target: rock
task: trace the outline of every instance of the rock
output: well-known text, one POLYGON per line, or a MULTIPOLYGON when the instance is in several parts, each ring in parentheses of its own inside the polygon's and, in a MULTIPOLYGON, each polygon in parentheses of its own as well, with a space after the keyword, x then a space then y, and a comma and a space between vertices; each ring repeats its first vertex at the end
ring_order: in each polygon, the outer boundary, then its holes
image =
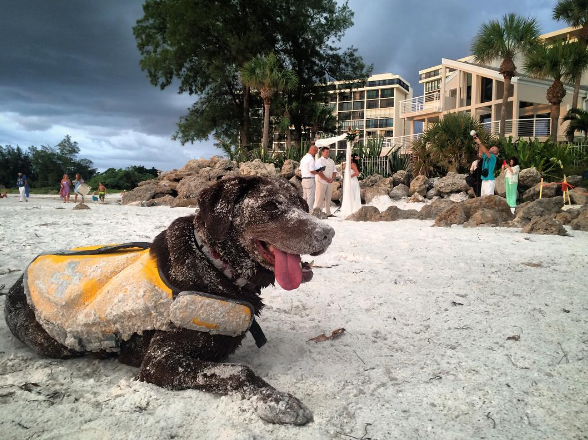
POLYGON ((533 217, 550 216, 555 213, 559 213, 563 205, 563 197, 554 197, 552 198, 546 198, 524 203, 520 205, 516 208, 514 221, 520 225, 521 227, 526 225, 533 217))
POLYGON ((374 198, 383 195, 388 195, 392 188, 392 178, 381 178, 381 176, 374 175, 367 178, 364 182, 369 181, 363 185, 362 196, 366 203, 370 203, 374 198), (371 178, 376 176, 380 178, 378 179, 370 180, 371 178))
MULTIPOLYGON (((540 183, 525 191, 522 196, 523 201, 527 202, 537 200, 539 199, 539 194, 541 185, 540 183)), ((554 186, 544 186, 542 193, 542 198, 549 198, 556 197, 558 192, 562 188, 559 186, 552 185, 554 186)))
POLYGON ((422 203, 426 202, 426 200, 423 196, 418 193, 414 193, 408 200, 407 202, 410 203, 422 203))
POLYGON ((171 207, 175 208, 176 207, 184 207, 197 208, 198 206, 198 199, 196 198, 190 198, 186 199, 177 197, 171 205, 171 207))
POLYGON ((296 175, 296 171, 300 166, 299 162, 290 159, 286 159, 288 160, 285 160, 281 170, 281 176, 289 180, 290 179, 296 175))
POLYGON ((395 187, 401 184, 402 184, 408 187, 410 182, 410 175, 404 170, 400 170, 395 173, 394 173, 392 177, 393 181, 393 186, 395 187))
POLYGON ((578 209, 568 209, 568 210, 557 213, 552 214, 552 217, 557 220, 561 223, 565 225, 569 225, 574 220, 579 217, 582 212, 582 210, 578 209))
POLYGON ((409 193, 409 188, 405 185, 401 183, 393 188, 389 193, 389 197, 394 200, 398 200, 404 197, 408 197, 409 193))
POLYGON ((139 201, 145 201, 164 196, 167 194, 172 194, 176 192, 167 186, 163 186, 164 181, 161 182, 154 179, 152 179, 140 183, 138 187, 132 190, 127 192, 122 195, 122 204, 126 205, 132 202, 139 201))
POLYGON ((472 215, 470 219, 463 224, 464 227, 474 227, 483 225, 486 226, 499 226, 503 221, 499 213, 495 211, 490 209, 483 208, 478 210, 472 215))
POLYGON ((506 173, 502 172, 495 180, 495 193, 502 197, 506 197, 506 188, 505 177, 506 173))
POLYGON ((363 188, 372 187, 377 185, 383 178, 381 175, 375 174, 370 176, 369 176, 360 182, 360 187, 363 188))
POLYGON ((442 194, 448 194, 456 192, 466 192, 469 190, 469 186, 466 184, 465 179, 466 175, 453 173, 449 173, 444 177, 440 178, 435 184, 434 188, 438 190, 442 194))
POLYGON ((256 159, 249 162, 242 162, 239 166, 239 174, 243 176, 254 176, 273 177, 277 175, 277 172, 274 165, 270 163, 263 163, 260 159, 256 159))
POLYGON ((449 199, 438 199, 426 205, 420 210, 419 218, 423 220, 433 220, 442 212, 446 209, 456 204, 456 202, 454 202, 449 199))
POLYGON ((303 195, 303 188, 301 184, 301 178, 297 177, 298 176, 293 176, 289 181, 292 185, 296 187, 300 196, 302 197, 303 195))
POLYGON ((577 230, 584 231, 588 232, 588 209, 583 209, 580 215, 570 223, 572 229, 577 230))
POLYGON ((521 232, 534 234, 553 235, 567 236, 568 235, 565 229, 561 223, 555 219, 548 215, 543 216, 535 217, 528 222, 523 228, 521 232))
POLYGON ((456 203, 443 211, 436 217, 434 226, 440 226, 449 227, 454 224, 462 224, 470 220, 478 211, 485 210, 493 212, 493 214, 481 213, 471 222, 480 225, 489 220, 492 224, 499 225, 510 221, 514 218, 505 199, 498 196, 489 196, 479 198, 471 199, 458 203, 456 203))
POLYGON ((449 195, 448 199, 454 202, 458 203, 469 199, 470 198, 468 194, 465 192, 462 192, 458 193, 454 193, 449 195))
POLYGON ((333 183, 333 190, 331 198, 331 201, 336 202, 340 202, 341 200, 342 191, 341 190, 341 186, 340 182, 337 181, 333 183))
POLYGON ((429 190, 434 189, 435 183, 441 178, 437 177, 433 177, 428 179, 428 185, 427 189, 429 190))
POLYGON ((426 176, 421 175, 414 178, 410 184, 409 195, 413 196, 413 194, 417 193, 424 197, 426 195, 428 187, 428 180, 426 176))
POLYGON ((311 215, 319 219, 323 219, 323 220, 328 218, 327 214, 322 211, 321 208, 317 207, 311 211, 311 215))
POLYGON ((519 176, 518 183, 518 187, 522 192, 537 185, 541 180, 541 175, 534 166, 530 168, 527 168, 520 171, 519 176))
POLYGON ((208 186, 213 183, 206 178, 199 175, 195 175, 184 178, 180 181, 177 186, 178 198, 187 199, 195 199, 199 196, 201 191, 208 186))
POLYGON ((567 177, 566 181, 571 185, 574 187, 578 187, 581 186, 583 180, 581 175, 572 175, 571 176, 567 176, 567 177))
POLYGON ((569 191, 570 199, 573 204, 583 205, 587 205, 588 203, 588 192, 585 188, 579 187, 578 188, 574 188, 569 191))
POLYGON ((73 208, 73 210, 87 210, 92 209, 89 206, 83 203, 77 203, 73 208))
POLYGON ((415 210, 403 210, 395 206, 390 206, 384 211, 380 214, 379 221, 391 221, 407 219, 418 219, 419 212, 415 210))
POLYGON ((376 207, 370 206, 362 206, 360 209, 349 217, 348 216, 348 220, 357 221, 369 221, 371 222, 380 220, 380 211, 376 207))
POLYGON ((425 194, 426 199, 432 199, 436 197, 440 196, 440 194, 438 190, 434 188, 432 188, 427 191, 426 196, 425 194))
POLYGON ((149 202, 153 202, 153 204, 149 206, 171 206, 175 202, 176 198, 170 195, 165 195, 165 196, 150 200, 149 202))

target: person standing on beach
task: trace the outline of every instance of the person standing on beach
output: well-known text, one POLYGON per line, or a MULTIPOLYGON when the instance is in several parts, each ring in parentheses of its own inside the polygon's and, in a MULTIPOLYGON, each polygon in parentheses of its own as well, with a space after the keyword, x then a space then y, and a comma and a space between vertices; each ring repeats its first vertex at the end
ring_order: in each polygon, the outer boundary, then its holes
POLYGON ((63 203, 69 203, 70 198, 71 186, 71 181, 68 175, 64 173, 61 183, 60 195, 63 200, 63 203))
POLYGON ((74 187, 74 203, 77 203, 77 199, 79 194, 81 197, 81 203, 84 203, 84 195, 80 193, 78 193, 79 188, 84 182, 84 181, 79 173, 75 173, 75 180, 73 181, 74 187))
POLYGON ((314 208, 325 209, 326 216, 331 216, 330 208, 334 182, 337 174, 334 161, 329 157, 330 148, 325 146, 321 150, 321 156, 315 163, 316 168, 326 168, 322 171, 318 171, 316 178, 316 188, 314 208))
POLYGON ((518 195, 517 189, 518 185, 518 178, 520 170, 520 166, 518 164, 518 158, 514 156, 510 158, 509 162, 502 165, 502 171, 505 172, 505 177, 506 197, 508 205, 512 208, 516 208, 517 197, 518 195))
POLYGON ((498 147, 494 146, 488 149, 483 145, 478 137, 474 134, 474 142, 479 146, 479 150, 482 154, 482 163, 481 178, 482 182, 481 191, 481 197, 494 195, 495 189, 495 179, 494 172, 499 151, 498 147))
POLYGON ((99 182, 98 190, 99 200, 102 202, 100 203, 105 203, 105 194, 107 193, 107 189, 106 188, 102 183, 103 182, 99 182))
POLYGON ((318 147, 313 144, 309 148, 308 152, 302 159, 300 163, 300 167, 302 179, 303 197, 307 202, 310 212, 314 206, 316 186, 315 183, 315 176, 317 172, 315 168, 315 161, 314 157, 318 151, 318 147))
POLYGON ((28 189, 28 181, 27 176, 20 172, 18 174, 17 181, 16 183, 19 190, 20 198, 19 202, 22 202, 24 197, 25 202, 28 202, 28 196, 29 198, 28 189))

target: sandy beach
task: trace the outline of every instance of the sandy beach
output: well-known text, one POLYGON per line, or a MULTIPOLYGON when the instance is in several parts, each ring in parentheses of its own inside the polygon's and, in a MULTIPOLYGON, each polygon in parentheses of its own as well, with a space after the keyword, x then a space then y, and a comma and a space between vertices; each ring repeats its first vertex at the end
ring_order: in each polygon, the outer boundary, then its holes
MULTIPOLYGON (((250 336, 229 361, 246 364, 277 388, 299 397, 313 412, 315 421, 304 427, 278 426, 261 421, 250 409, 249 402, 192 391, 173 392, 134 380, 137 370, 112 360, 79 359, 63 361, 42 358, 15 339, 0 318, 0 438, 5 439, 194 439, 252 440, 271 439, 313 440, 318 439, 586 439, 588 431, 588 233, 568 229, 571 237, 530 235, 509 228, 433 228, 432 221, 406 220, 384 223, 356 223, 334 218, 327 220, 337 232, 329 251, 314 259, 314 280, 289 293, 276 286, 262 291, 266 306, 259 321, 269 341, 259 350, 250 336), (334 341, 308 342, 309 338, 341 328, 347 331, 334 341)), ((32 196, 28 203, 20 203, 14 195, 0 201, 0 292, 5 294, 32 259, 41 252, 77 246, 151 240, 175 218, 195 213, 191 208, 145 207, 119 206, 111 195, 105 205, 88 203, 91 209, 76 211, 55 196, 32 196)))

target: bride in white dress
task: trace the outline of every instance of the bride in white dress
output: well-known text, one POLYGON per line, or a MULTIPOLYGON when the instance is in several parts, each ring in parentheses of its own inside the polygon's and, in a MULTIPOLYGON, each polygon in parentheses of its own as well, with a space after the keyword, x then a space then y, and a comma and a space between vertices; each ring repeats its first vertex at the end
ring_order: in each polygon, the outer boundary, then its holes
POLYGON ((350 169, 350 196, 351 213, 355 212, 361 208, 361 200, 360 187, 358 177, 360 173, 360 169, 358 161, 360 157, 355 153, 351 154, 350 169))

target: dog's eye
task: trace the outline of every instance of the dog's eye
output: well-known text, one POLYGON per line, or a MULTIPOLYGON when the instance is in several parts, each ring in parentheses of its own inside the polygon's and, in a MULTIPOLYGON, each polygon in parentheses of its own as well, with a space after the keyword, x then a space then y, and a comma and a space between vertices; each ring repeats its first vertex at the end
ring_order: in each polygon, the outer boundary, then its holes
POLYGON ((263 205, 263 210, 269 212, 280 210, 278 204, 274 201, 269 201, 263 205))

